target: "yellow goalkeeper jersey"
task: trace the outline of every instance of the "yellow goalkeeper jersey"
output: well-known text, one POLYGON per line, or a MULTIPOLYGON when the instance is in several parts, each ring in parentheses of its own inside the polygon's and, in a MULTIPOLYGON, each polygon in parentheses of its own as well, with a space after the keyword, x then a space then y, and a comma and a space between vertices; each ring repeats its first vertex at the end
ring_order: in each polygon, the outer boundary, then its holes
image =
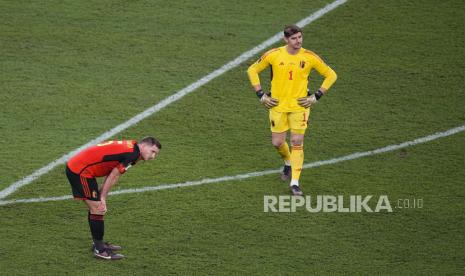
POLYGON ((336 81, 337 77, 336 73, 319 57, 311 51, 301 48, 297 54, 293 55, 289 54, 285 45, 268 51, 264 54, 253 64, 249 67, 247 72, 251 83, 254 86, 260 84, 259 73, 269 66, 271 66, 272 73, 271 88, 271 96, 279 100, 279 104, 272 109, 279 112, 292 112, 305 110, 305 108, 298 105, 297 100, 299 98, 307 96, 308 79, 312 69, 314 69, 325 78, 321 86, 326 89, 330 88, 332 84, 336 81))

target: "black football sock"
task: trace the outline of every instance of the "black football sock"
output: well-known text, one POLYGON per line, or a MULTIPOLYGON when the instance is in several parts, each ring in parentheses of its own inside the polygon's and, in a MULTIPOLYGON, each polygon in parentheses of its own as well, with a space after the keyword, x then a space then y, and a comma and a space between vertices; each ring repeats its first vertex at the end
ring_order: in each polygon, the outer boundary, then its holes
POLYGON ((91 214, 89 213, 88 217, 90 229, 94 243, 97 249, 97 250, 102 251, 104 248, 103 235, 104 237, 104 215, 91 214))

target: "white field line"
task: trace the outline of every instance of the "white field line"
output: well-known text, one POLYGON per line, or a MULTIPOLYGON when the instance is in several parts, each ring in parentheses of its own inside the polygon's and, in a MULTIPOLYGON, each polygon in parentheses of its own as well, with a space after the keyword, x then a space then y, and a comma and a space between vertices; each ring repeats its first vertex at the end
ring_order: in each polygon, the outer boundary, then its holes
MULTIPOLYGON (((303 168, 311 168, 338 163, 346 161, 374 155, 388 152, 424 143, 465 131, 465 125, 450 129, 444 132, 438 132, 434 134, 399 144, 393 145, 389 145, 385 147, 369 151, 359 152, 344 156, 327 160, 313 162, 305 164, 303 168)), ((155 186, 150 186, 132 189, 124 189, 112 192, 110 192, 110 195, 115 195, 133 193, 142 193, 152 191, 202 185, 206 184, 217 183, 228 181, 241 180, 256 177, 279 173, 282 169, 277 169, 275 170, 270 170, 241 174, 233 176, 227 176, 216 178, 209 178, 196 181, 189 181, 181 183, 171 184, 166 184, 155 186)), ((59 201, 73 198, 69 195, 45 198, 43 197, 26 199, 21 199, 0 201, 0 206, 5 205, 9 205, 19 203, 29 203, 55 201, 59 201)))
MULTIPOLYGON (((136 124, 142 120, 156 113, 165 107, 178 100, 214 79, 243 63, 272 45, 277 42, 282 38, 282 31, 278 33, 250 50, 243 53, 233 60, 184 88, 178 91, 174 94, 164 99, 157 104, 149 108, 123 123, 104 133, 100 136, 90 141, 84 145, 64 155, 60 158, 55 160, 18 181, 15 182, 0 192, 0 200, 13 193, 20 188, 29 184, 41 176, 49 172, 57 166, 63 164, 72 156, 78 152, 92 145, 94 145, 108 139, 126 129, 136 124)), ((301 27, 305 26, 316 20, 346 2, 348 0, 337 0, 315 12, 295 24, 301 27)))

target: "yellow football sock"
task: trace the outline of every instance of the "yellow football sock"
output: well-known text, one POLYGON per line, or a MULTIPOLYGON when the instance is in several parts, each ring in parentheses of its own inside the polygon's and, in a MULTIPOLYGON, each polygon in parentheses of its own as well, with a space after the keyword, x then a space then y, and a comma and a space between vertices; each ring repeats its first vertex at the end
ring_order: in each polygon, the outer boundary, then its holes
POLYGON ((292 146, 292 150, 291 152, 290 159, 292 171, 292 180, 299 180, 302 169, 304 157, 303 149, 303 145, 299 146, 292 146))
POLYGON ((280 155, 285 163, 288 164, 289 164, 291 156, 291 154, 287 142, 284 142, 277 150, 280 155))

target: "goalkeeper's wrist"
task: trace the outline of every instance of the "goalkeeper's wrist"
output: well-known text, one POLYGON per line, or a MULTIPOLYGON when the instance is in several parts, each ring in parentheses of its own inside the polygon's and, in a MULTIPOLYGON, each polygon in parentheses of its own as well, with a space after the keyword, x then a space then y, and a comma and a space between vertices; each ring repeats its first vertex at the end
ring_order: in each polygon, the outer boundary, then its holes
POLYGON ((264 93, 261 88, 260 90, 256 91, 256 94, 259 99, 261 99, 263 97, 264 93))
POLYGON ((317 101, 325 94, 320 90, 319 90, 315 93, 315 97, 317 101))

